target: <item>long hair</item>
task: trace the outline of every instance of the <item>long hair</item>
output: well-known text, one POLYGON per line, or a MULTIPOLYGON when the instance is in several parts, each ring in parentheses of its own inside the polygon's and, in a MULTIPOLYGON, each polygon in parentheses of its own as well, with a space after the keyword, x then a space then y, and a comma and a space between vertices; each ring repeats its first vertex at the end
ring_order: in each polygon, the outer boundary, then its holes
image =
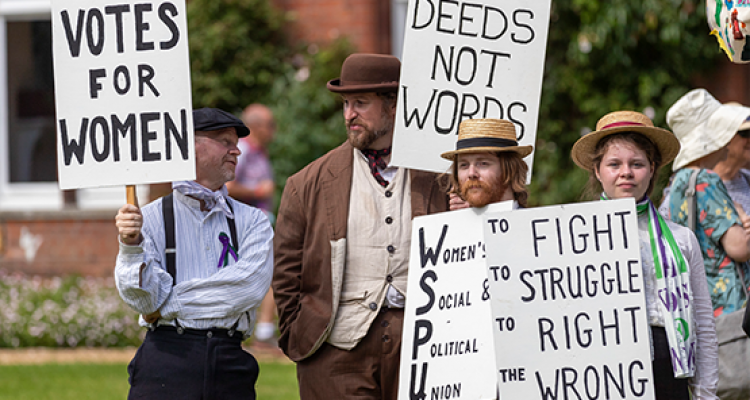
POLYGON ((656 145, 646 136, 636 132, 628 131, 613 134, 602 138, 597 144, 593 154, 591 154, 591 164, 594 168, 589 171, 589 179, 584 192, 584 197, 594 199, 598 199, 603 189, 599 181, 596 176, 596 171, 598 170, 603 157, 609 149, 610 145, 615 142, 622 142, 630 144, 643 151, 652 167, 654 172, 652 176, 647 189, 645 195, 650 196, 653 190, 657 177, 657 173, 662 164, 662 157, 656 145))
MULTIPOLYGON (((528 174, 528 165, 524 162, 522 157, 517 152, 490 152, 498 157, 500 166, 500 183, 504 186, 510 188, 513 193, 514 198, 521 207, 527 207, 528 197, 528 191, 526 187, 526 178, 528 174)), ((452 171, 448 193, 452 193, 460 195, 460 185, 458 181, 458 172, 457 155, 451 167, 452 171)))

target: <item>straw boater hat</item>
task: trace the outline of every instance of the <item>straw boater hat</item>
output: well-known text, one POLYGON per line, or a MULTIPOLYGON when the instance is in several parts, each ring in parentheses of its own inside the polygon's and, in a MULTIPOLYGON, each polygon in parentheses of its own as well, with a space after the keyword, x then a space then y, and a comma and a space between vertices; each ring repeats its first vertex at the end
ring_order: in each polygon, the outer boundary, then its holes
POLYGON ((461 122, 459 128, 458 139, 456 143, 456 150, 443 153, 441 157, 450 160, 454 160, 456 155, 466 153, 489 152, 515 152, 525 157, 531 153, 533 149, 532 145, 519 146, 516 137, 516 132, 514 124, 512 122, 500 119, 468 119, 461 122))
POLYGON ((682 147, 673 165, 673 170, 675 171, 689 164, 726 146, 750 115, 750 108, 731 105, 722 105, 708 92, 704 89, 696 89, 689 92, 677 101, 667 112, 667 122, 681 143, 682 147))
POLYGON ((571 154, 573 161, 582 168, 591 171, 593 170, 592 157, 600 140, 610 135, 623 132, 636 132, 645 136, 653 142, 659 151, 662 159, 662 165, 667 164, 675 158, 680 148, 680 143, 672 132, 654 126, 650 118, 641 113, 633 111, 618 111, 607 114, 598 120, 596 130, 581 137, 574 145, 571 154))
POLYGON ((341 73, 341 77, 332 80, 327 83, 328 90, 335 93, 372 92, 382 92, 397 91, 400 75, 400 70, 401 64, 398 58, 388 55, 359 53, 348 56, 342 65, 341 73))

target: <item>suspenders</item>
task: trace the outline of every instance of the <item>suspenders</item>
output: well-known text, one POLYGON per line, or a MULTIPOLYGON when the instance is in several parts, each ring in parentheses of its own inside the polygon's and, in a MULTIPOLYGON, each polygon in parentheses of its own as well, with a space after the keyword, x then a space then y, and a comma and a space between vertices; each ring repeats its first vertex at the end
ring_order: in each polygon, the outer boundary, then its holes
MULTIPOLYGON (((175 233, 173 197, 172 193, 163 197, 162 204, 162 209, 164 220, 165 242, 165 252, 167 268, 167 272, 172 276, 174 286, 176 283, 176 256, 175 233)), ((234 219, 227 217, 227 222, 229 226, 232 244, 236 249, 238 244, 236 227, 234 219)), ((233 211, 231 203, 227 201, 229 208, 233 211)))

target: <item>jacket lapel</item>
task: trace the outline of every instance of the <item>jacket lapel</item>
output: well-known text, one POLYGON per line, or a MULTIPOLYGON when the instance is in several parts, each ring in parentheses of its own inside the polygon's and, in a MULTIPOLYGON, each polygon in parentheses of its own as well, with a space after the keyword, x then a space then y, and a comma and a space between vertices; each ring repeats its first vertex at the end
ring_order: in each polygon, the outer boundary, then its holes
POLYGON ((327 170, 321 172, 321 195, 324 200, 327 213, 329 235, 331 240, 337 240, 341 238, 346 237, 352 176, 353 152, 353 148, 347 141, 335 150, 335 153, 327 170))

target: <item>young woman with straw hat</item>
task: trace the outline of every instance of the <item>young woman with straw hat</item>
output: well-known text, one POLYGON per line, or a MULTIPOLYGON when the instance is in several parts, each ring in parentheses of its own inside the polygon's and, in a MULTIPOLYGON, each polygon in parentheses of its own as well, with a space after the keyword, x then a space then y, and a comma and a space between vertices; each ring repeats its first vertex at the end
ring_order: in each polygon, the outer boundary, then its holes
POLYGON ((659 215, 649 197, 654 185, 657 169, 673 160, 680 148, 679 142, 670 131, 654 127, 651 120, 643 114, 629 111, 618 111, 606 115, 597 122, 597 130, 584 136, 575 143, 571 156, 578 166, 590 172, 590 188, 601 187, 601 200, 624 198, 634 198, 637 204, 640 245, 648 317, 651 330, 653 368, 656 398, 660 400, 675 399, 688 400, 692 390, 693 398, 702 400, 718 399, 715 394, 718 377, 717 362, 717 342, 710 298, 707 287, 700 248, 695 236, 689 229, 665 220, 659 215), (659 300, 678 292, 682 302, 666 302, 659 300))

